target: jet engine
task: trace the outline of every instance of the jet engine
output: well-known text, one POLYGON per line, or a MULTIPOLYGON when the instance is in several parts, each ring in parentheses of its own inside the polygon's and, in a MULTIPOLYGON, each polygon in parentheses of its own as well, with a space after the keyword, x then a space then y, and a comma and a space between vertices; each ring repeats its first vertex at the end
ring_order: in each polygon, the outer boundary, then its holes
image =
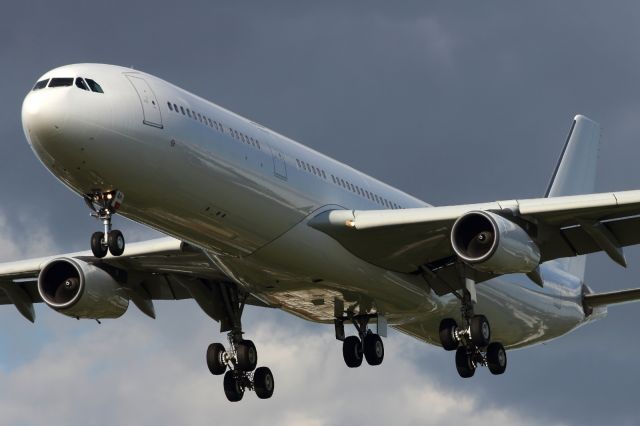
POLYGON ((78 259, 68 258, 59 258, 51 261, 43 267, 38 277, 38 291, 42 299, 48 306, 65 315, 77 318, 99 319, 104 318, 117 318, 124 314, 128 307, 129 300, 122 291, 122 286, 116 282, 109 273, 93 265, 78 259))
POLYGON ((519 273, 528 273, 532 271, 540 264, 540 252, 538 247, 531 239, 525 230, 515 223, 496 214, 485 211, 473 211, 465 214, 456 220, 451 230, 451 244, 456 254, 466 263, 476 270, 498 274, 519 273))

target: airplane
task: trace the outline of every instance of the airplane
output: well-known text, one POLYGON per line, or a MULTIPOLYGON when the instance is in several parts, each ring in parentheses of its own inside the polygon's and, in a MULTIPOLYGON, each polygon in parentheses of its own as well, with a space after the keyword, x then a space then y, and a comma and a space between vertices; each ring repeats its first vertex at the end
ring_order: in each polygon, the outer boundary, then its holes
POLYGON ((151 319, 156 317, 154 301, 191 299, 227 333, 228 344, 211 343, 206 352, 206 363, 212 375, 223 375, 223 389, 228 401, 240 401, 246 391, 254 391, 259 399, 271 398, 276 385, 270 368, 258 366, 257 346, 243 335, 242 316, 245 305, 279 309, 311 322, 333 325, 347 367, 382 364, 385 352, 383 341, 389 327, 427 343, 455 352, 456 371, 467 379, 483 366, 496 376, 506 371, 508 349, 522 348, 556 338, 605 315, 609 305, 640 300, 640 288, 599 294, 585 284, 585 254, 603 251, 615 262, 626 267, 623 247, 640 243, 640 190, 593 194, 601 126, 584 116, 576 116, 544 197, 538 198, 435 207, 157 77, 138 70, 105 64, 75 64, 52 69, 40 77, 24 99, 21 118, 25 136, 36 156, 53 175, 82 198, 100 225, 90 239, 90 250, 0 264, 0 304, 13 304, 26 319, 35 322, 34 303, 43 303, 65 316, 97 320, 122 317, 131 302, 151 319), (116 213, 164 233, 167 237, 130 244, 111 223, 116 213), (347 325, 354 325, 355 333, 347 335, 347 325))

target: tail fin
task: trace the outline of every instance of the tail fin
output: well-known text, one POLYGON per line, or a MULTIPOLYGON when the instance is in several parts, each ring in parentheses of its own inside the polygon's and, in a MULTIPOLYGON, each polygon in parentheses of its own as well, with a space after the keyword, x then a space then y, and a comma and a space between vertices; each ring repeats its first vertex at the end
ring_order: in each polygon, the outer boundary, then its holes
MULTIPOLYGON (((599 124, 582 115, 577 115, 574 120, 565 145, 546 192, 545 197, 552 197, 572 195, 578 195, 592 193, 595 189, 596 175, 601 133, 599 124)), ((586 260, 584 256, 573 257, 562 261, 564 269, 583 280, 586 266, 586 260)))

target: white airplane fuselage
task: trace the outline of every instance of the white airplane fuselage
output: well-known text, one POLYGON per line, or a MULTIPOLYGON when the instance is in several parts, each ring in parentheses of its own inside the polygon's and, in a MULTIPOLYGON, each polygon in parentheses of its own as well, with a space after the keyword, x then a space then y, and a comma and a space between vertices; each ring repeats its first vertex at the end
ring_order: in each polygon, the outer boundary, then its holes
MULTIPOLYGON (((80 195, 112 189, 122 191, 126 198, 118 213, 205 250, 217 267, 264 302, 312 321, 330 323, 336 317, 335 306, 354 307, 355 311, 383 313, 390 325, 429 342, 439 345, 438 324, 443 317, 459 317, 459 301, 452 295, 439 297, 430 291, 421 275, 389 271, 359 259, 329 236, 308 226, 306 222, 322 211, 337 209, 374 209, 428 207, 426 203, 160 79, 142 72, 110 65, 80 64, 53 69, 39 79, 83 77, 97 81, 105 91, 99 94, 73 86, 46 88, 30 92, 25 99, 22 112, 23 129, 34 152, 47 168, 66 185, 80 195)), ((479 284, 476 311, 490 317, 493 336, 507 347, 520 347, 557 337, 604 313, 603 309, 586 318, 582 304, 583 283, 551 261, 542 265, 543 289, 523 275, 509 275, 479 284)))

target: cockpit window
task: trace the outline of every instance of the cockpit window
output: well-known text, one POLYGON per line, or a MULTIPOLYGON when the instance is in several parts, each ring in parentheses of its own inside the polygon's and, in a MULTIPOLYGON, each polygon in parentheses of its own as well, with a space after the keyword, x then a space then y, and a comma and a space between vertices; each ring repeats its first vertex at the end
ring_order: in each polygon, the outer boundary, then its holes
POLYGON ((87 77, 86 82, 89 86, 93 92, 102 93, 104 93, 101 87, 98 83, 91 79, 88 79, 87 77))
POLYGON ((74 79, 72 78, 52 78, 50 83, 48 87, 52 88, 53 87, 61 87, 72 86, 73 84, 74 79))
POLYGON ((35 91, 46 87, 48 82, 49 82, 49 78, 44 80, 39 81, 34 85, 33 90, 35 91))
POLYGON ((89 89, 87 85, 83 79, 78 77, 78 78, 75 79, 75 86, 83 90, 89 91, 89 89))

